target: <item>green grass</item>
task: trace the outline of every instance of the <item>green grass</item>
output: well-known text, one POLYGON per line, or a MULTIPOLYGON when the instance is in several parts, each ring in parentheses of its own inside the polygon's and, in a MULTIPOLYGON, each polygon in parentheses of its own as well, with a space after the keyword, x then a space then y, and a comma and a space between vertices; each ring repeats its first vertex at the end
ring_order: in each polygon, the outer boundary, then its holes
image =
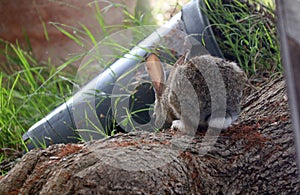
POLYGON ((1 127, 0 136, 0 144, 1 148, 16 144, 19 140, 19 134, 24 132, 35 122, 62 102, 69 96, 72 90, 72 86, 70 80, 64 78, 71 76, 61 71, 79 57, 71 59, 59 67, 50 66, 45 64, 41 64, 33 58, 27 52, 23 51, 20 47, 9 44, 8 46, 12 49, 13 53, 7 53, 5 66, 14 66, 18 69, 12 74, 7 74, 1 71, 0 78, 0 96, 1 106, 0 123, 1 127), (13 140, 18 137, 17 141, 13 140))
MULTIPOLYGON (((25 144, 22 140, 22 134, 27 131, 29 127, 49 113, 56 107, 67 100, 72 95, 73 89, 73 84, 77 82, 73 75, 64 70, 77 61, 82 59, 85 55, 75 56, 59 66, 53 66, 50 59, 48 62, 41 62, 35 59, 31 53, 30 48, 30 40, 28 40, 28 49, 23 49, 17 44, 12 44, 1 41, 0 42, 4 49, 0 51, 0 54, 5 60, 1 62, 0 66, 2 70, 0 74, 0 163, 19 151, 26 150, 25 144), (8 153, 8 151, 17 151, 8 153)), ((280 62, 280 58, 279 49, 275 26, 273 9, 265 8, 258 12, 257 7, 250 9, 245 4, 241 4, 234 0, 235 4, 221 6, 221 0, 206 0, 208 15, 214 29, 220 47, 224 53, 225 57, 238 62, 241 67, 250 75, 266 71, 272 74, 281 73, 282 69, 280 62)), ((120 4, 115 4, 111 3, 101 10, 97 6, 95 15, 100 28, 105 36, 111 34, 114 30, 122 28, 129 28, 135 26, 139 26, 154 23, 150 16, 137 10, 133 13, 130 13, 127 8, 120 4), (126 17, 123 26, 109 26, 105 24, 104 16, 105 10, 113 7, 122 7, 126 17)), ((76 43, 81 46, 85 44, 85 40, 89 40, 92 45, 97 46, 96 38, 86 26, 82 23, 80 29, 63 24, 53 23, 52 25, 76 43), (75 34, 71 33, 74 31, 78 32, 75 34)), ((124 50, 129 49, 112 41, 107 43, 108 47, 117 45, 116 49, 124 50)), ((124 120, 123 122, 130 125, 132 121, 124 120)), ((44 32, 46 38, 48 37, 47 30, 45 27, 44 32)), ((0 175, 5 173, 0 170, 0 175)), ((268 5, 272 7, 273 3, 268 5)), ((128 110, 128 119, 130 114, 128 110)))
POLYGON ((224 0, 206 0, 207 10, 205 10, 211 23, 219 46, 223 52, 225 58, 235 61, 243 68, 248 75, 270 73, 280 73, 283 69, 280 60, 279 43, 277 38, 275 16, 273 8, 275 7, 271 0, 265 0, 264 2, 267 6, 253 1, 246 3, 242 3, 238 0, 233 0, 230 4, 222 3, 224 0))
POLYGON ((6 153, 7 149, 14 150, 14 154, 26 149, 25 144, 22 139, 22 134, 27 131, 29 127, 39 120, 57 106, 63 102, 72 94, 72 84, 68 78, 71 76, 61 71, 79 57, 71 59, 59 67, 43 64, 34 59, 29 53, 23 50, 17 45, 5 43, 7 49, 2 57, 6 58, 6 63, 2 62, 1 66, 9 67, 14 65, 15 71, 11 74, 3 72, 0 73, 0 154, 3 159, 10 157, 11 153, 6 153))

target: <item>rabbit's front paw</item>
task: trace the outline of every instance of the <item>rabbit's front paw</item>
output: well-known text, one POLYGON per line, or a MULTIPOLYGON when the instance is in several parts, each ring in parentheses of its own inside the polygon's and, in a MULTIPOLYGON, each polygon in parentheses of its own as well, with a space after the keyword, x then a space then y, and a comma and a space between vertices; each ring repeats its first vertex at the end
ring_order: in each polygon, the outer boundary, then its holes
POLYGON ((185 127, 182 121, 180 120, 176 120, 172 121, 172 124, 171 129, 174 130, 176 129, 177 130, 184 132, 185 131, 185 127))
POLYGON ((180 120, 176 120, 172 121, 172 124, 171 129, 174 130, 180 131, 182 134, 187 135, 193 136, 196 133, 194 132, 198 129, 194 129, 190 126, 186 124, 180 120))

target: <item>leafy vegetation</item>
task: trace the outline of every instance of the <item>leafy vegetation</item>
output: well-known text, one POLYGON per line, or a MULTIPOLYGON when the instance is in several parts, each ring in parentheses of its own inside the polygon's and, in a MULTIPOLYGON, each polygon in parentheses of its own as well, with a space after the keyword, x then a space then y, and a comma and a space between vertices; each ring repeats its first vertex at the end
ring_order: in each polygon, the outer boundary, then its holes
POLYGON ((280 60, 280 56, 279 45, 277 37, 276 24, 274 10, 274 3, 266 0, 264 4, 259 1, 233 0, 205 0, 207 9, 205 11, 209 19, 215 34, 217 42, 223 53, 225 58, 235 61, 243 68, 248 75, 261 73, 260 74, 268 73, 273 74, 279 73, 283 70, 280 60))
POLYGON ((74 61, 78 59, 78 57, 71 59, 63 64, 59 67, 55 67, 40 63, 27 52, 23 50, 17 45, 5 43, 7 49, 4 53, 5 60, 3 60, 1 66, 6 67, 14 66, 15 70, 11 75, 4 72, 0 72, 0 153, 3 159, 12 155, 16 154, 20 151, 26 149, 25 144, 22 139, 22 134, 27 131, 29 127, 39 120, 45 115, 68 98, 72 91, 72 83, 67 78, 71 76, 62 70, 74 61))

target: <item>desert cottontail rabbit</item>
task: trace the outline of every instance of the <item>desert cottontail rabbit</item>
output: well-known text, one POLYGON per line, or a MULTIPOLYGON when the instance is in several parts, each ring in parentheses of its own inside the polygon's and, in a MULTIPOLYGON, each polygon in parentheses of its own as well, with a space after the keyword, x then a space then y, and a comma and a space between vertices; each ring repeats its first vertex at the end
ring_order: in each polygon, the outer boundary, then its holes
POLYGON ((227 128, 233 121, 237 119, 240 112, 240 103, 242 96, 243 84, 245 80, 243 71, 233 62, 229 62, 223 59, 207 55, 197 56, 187 60, 184 56, 180 57, 174 65, 171 71, 167 81, 165 81, 165 76, 162 64, 155 54, 150 54, 147 59, 146 64, 147 70, 152 80, 155 91, 156 97, 154 108, 155 120, 155 124, 158 128, 167 127, 177 128, 183 131, 188 131, 200 129, 207 129, 208 126, 223 129, 227 128), (220 120, 223 123, 220 125, 220 120))

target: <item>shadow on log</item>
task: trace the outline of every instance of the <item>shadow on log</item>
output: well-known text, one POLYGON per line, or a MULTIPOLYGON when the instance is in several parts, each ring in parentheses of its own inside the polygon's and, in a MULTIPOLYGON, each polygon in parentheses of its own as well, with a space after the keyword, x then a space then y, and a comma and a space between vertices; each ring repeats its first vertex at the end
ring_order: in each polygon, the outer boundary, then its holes
POLYGON ((270 82, 259 90, 244 99, 243 111, 238 121, 218 137, 217 143, 211 146, 209 142, 203 142, 203 135, 199 134, 191 140, 186 139, 177 132, 141 133, 132 133, 124 135, 118 135, 102 140, 95 141, 84 144, 53 145, 45 150, 34 150, 25 155, 17 165, 4 177, 0 181, 0 194, 12 194, 16 193, 29 194, 99 194, 107 193, 140 194, 146 193, 155 194, 245 194, 249 193, 274 194, 294 194, 300 191, 300 186, 295 158, 295 152, 293 140, 293 130, 288 108, 285 83, 281 77, 270 82), (205 155, 199 155, 203 148, 210 149, 205 155))

